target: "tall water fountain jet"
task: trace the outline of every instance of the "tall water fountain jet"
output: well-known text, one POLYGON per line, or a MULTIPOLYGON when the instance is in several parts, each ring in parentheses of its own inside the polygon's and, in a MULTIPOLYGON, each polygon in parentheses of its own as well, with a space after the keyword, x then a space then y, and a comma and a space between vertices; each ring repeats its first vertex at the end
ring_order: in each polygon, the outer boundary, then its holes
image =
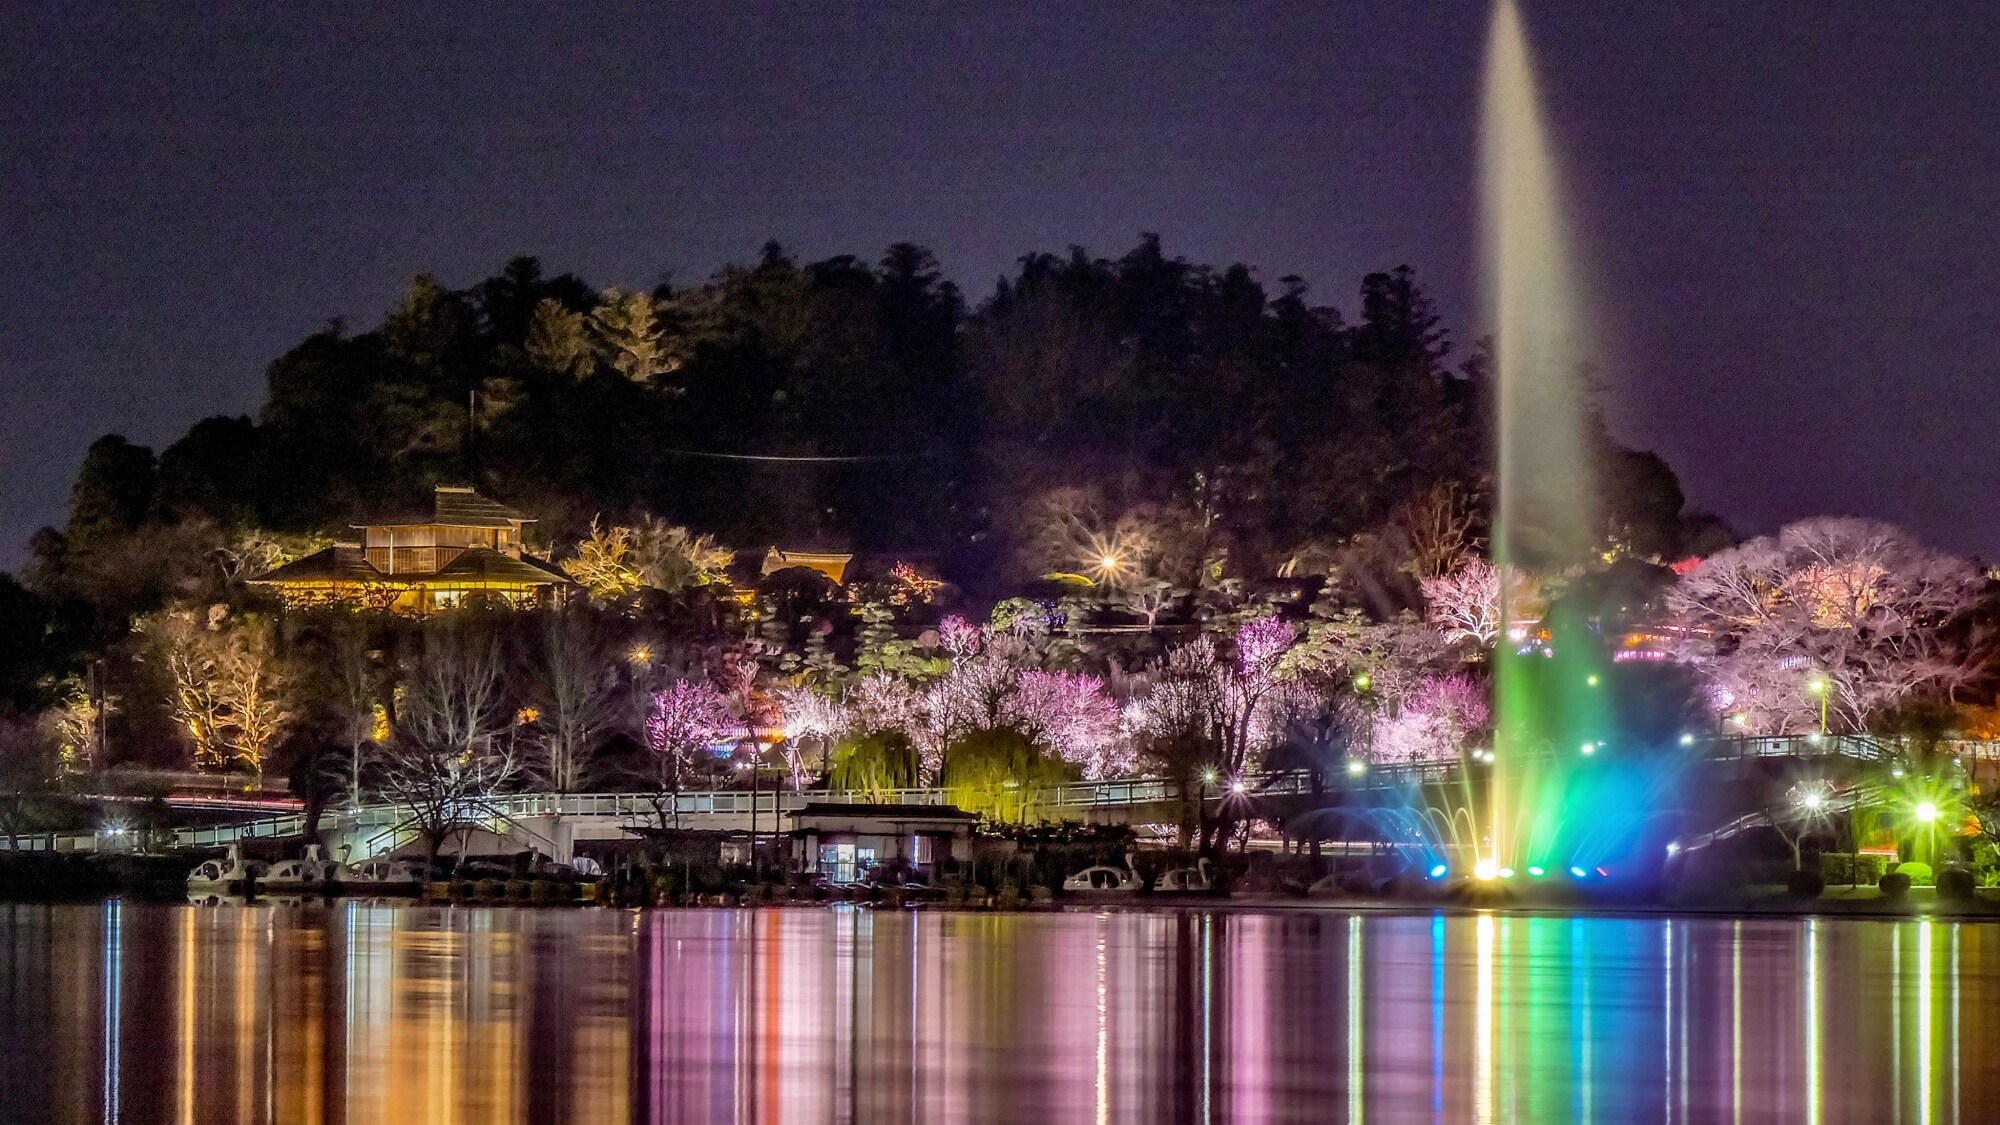
MULTIPOLYGON (((1513 0, 1498 0, 1493 11, 1485 84, 1481 151, 1486 293, 1496 345, 1498 488, 1493 545, 1496 563, 1507 576, 1580 561, 1593 543, 1596 521, 1585 426, 1588 407, 1572 260, 1559 202, 1558 177, 1547 139, 1522 22, 1513 0)), ((1503 583, 1503 620, 1516 628, 1499 639, 1496 673, 1498 731, 1484 808, 1482 869, 1571 868, 1590 810, 1584 807, 1594 799, 1584 775, 1597 770, 1591 732, 1604 708, 1593 698, 1600 682, 1591 645, 1563 644, 1560 622, 1539 622, 1535 634, 1523 635, 1512 606, 1515 582, 1503 583), (1554 629, 1557 635, 1543 643, 1539 629, 1554 629)))

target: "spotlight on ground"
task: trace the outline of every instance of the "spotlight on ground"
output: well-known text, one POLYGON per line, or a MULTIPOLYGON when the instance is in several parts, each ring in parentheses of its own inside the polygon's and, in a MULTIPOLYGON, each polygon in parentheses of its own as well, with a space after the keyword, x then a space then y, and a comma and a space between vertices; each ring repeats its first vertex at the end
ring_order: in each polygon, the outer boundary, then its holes
POLYGON ((1588 878, 1588 873, 1583 867, 1574 865, 1569 868, 1570 875, 1580 880, 1588 878))
POLYGON ((1447 874, 1448 870, 1447 865, 1440 863, 1431 867, 1428 874, 1430 879, 1441 879, 1447 874))

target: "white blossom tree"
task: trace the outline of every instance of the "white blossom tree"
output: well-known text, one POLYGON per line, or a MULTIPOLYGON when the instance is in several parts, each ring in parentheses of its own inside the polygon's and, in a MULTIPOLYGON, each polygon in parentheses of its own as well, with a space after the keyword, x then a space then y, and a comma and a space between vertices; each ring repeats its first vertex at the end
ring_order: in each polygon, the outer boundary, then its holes
POLYGON ((1897 527, 1863 519, 1821 518, 1799 522, 1710 557, 1682 577, 1667 599, 1682 640, 1681 655, 1706 677, 1713 701, 1745 731, 1784 735, 1818 729, 1823 704, 1830 728, 1863 733, 1879 715, 1922 698, 1946 698, 1972 674, 1965 647, 1954 631, 1973 608, 1982 582, 1971 563, 1925 547, 1897 527))
POLYGON ((1492 645, 1501 633, 1502 578, 1499 570, 1483 559, 1473 558, 1453 572, 1421 580, 1421 587, 1428 609, 1428 620, 1446 639, 1455 643, 1470 642, 1484 648, 1492 645))

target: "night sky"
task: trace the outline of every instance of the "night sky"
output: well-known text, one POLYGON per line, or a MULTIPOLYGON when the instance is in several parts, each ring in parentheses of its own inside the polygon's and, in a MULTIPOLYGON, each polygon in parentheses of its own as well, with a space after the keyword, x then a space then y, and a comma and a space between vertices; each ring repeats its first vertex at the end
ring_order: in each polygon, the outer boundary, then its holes
MULTIPOLYGON (((162 448, 202 415, 256 411, 268 362, 335 316, 371 328, 416 271, 464 286, 524 252, 600 285, 698 280, 775 236, 806 257, 852 252, 871 259, 897 239, 926 243, 975 300, 1024 252, 1079 245, 1112 256, 1156 230, 1172 254, 1253 264, 1268 283, 1295 272, 1351 315, 1361 274, 1408 262, 1431 287, 1460 341, 1477 335, 1476 105, 1486 13, 1484 3, 732 3, 617 8, 612 4, 370 5, 271 6, 12 4, 0 18, 0 295, 0 564, 17 564, 30 531, 60 519, 84 446, 107 430, 162 448)), ((2000 4, 1525 3, 1597 311, 1602 375, 1617 434, 1670 459, 1692 499, 1751 532, 1822 511, 1888 517, 1946 546, 1999 557, 2000 369, 2000 4)))

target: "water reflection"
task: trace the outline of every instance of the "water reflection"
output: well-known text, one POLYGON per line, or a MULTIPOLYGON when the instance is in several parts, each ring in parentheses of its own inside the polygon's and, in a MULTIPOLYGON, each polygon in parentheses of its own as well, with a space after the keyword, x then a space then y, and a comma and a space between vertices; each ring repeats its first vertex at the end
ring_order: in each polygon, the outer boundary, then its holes
POLYGON ((13 1047, 0 1054, 0 1119, 56 1122, 1045 1121, 1444 1121, 1979 1120, 2000 1066, 2000 955, 1989 927, 1934 922, 1222 913, 921 914, 840 909, 680 912, 474 910, 384 906, 201 908, 113 905, 0 907, 0 1001, 13 1047))

